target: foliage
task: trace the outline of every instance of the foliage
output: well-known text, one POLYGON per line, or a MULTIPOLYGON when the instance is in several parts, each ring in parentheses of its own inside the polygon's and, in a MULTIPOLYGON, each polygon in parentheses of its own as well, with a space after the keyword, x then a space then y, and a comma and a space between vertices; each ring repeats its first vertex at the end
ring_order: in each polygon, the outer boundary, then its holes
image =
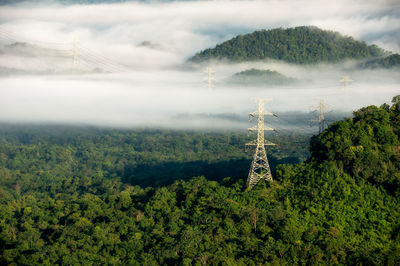
POLYGON ((304 26, 285 29, 280 28, 269 30, 256 31, 250 34, 240 35, 217 46, 200 52, 193 56, 189 61, 196 62, 200 62, 212 59, 226 59, 232 61, 244 61, 266 59, 282 60, 290 63, 307 64, 322 62, 338 62, 345 59, 359 59, 370 58, 383 55, 383 50, 374 45, 367 45, 366 43, 358 41, 350 37, 343 36, 336 32, 322 30, 316 27, 304 26))
MULTIPOLYGON (((13 172, 18 172, 13 176, 16 183, 20 175, 30 175, 32 179, 38 172, 43 172, 54 178, 69 178, 98 175, 108 178, 118 177, 132 185, 149 186, 157 186, 171 184, 176 179, 189 179, 194 176, 202 175, 210 179, 218 180, 226 176, 238 178, 246 174, 252 154, 244 149, 246 142, 253 138, 239 132, 213 132, 158 130, 142 130, 107 129, 84 127, 60 126, 23 126, 3 124, 0 128, 0 164, 13 172)), ((281 132, 278 136, 271 135, 267 137, 280 146, 270 149, 270 158, 273 170, 278 163, 305 161, 309 154, 308 149, 309 135, 287 132, 281 132)))
POLYGON ((400 66, 400 55, 398 54, 394 54, 384 57, 380 57, 375 59, 369 60, 363 64, 362 65, 363 68, 372 68, 370 69, 383 68, 390 69, 399 68, 400 66))
POLYGON ((283 75, 276 71, 268 70, 263 70, 251 68, 251 69, 236 73, 230 78, 229 83, 237 84, 240 85, 245 84, 268 85, 287 85, 295 82, 297 79, 287 77, 283 75))
POLYGON ((312 160, 320 162, 327 161, 336 162, 338 168, 342 170, 356 178, 365 179, 377 184, 382 184, 390 190, 395 191, 399 190, 400 180, 400 175, 399 171, 400 167, 400 145, 399 141, 400 129, 400 104, 398 103, 389 108, 388 104, 380 107, 370 106, 354 112, 354 118, 338 122, 331 125, 328 130, 317 136, 311 140, 311 148, 312 160))
POLYGON ((400 95, 396 95, 398 96, 394 96, 392 100, 392 103, 396 104, 400 102, 400 95))
MULTIPOLYGON (((187 132, 142 131, 61 129, 58 136, 53 129, 43 135, 43 129, 26 131, 19 129, 2 130, 0 160, 0 263, 30 265, 81 264, 178 265, 257 265, 264 264, 287 265, 302 264, 325 265, 340 264, 363 265, 396 265, 400 259, 400 194, 392 175, 399 177, 400 104, 366 107, 354 113, 354 118, 335 123, 321 134, 312 138, 311 157, 307 162, 277 166, 273 183, 260 182, 251 191, 245 190, 245 176, 238 180, 227 177, 217 182, 201 177, 177 181, 169 185, 157 188, 133 186, 122 183, 119 174, 106 174, 105 165, 111 169, 123 159, 162 160, 174 157, 179 160, 204 156, 199 146, 192 143, 201 133, 192 133, 196 138, 191 138, 187 132), (129 149, 150 151, 139 157, 133 153, 128 153, 129 149), (361 167, 366 173, 356 172, 357 167, 361 167), (156 139, 160 145, 150 145, 156 139)), ((235 151, 222 152, 239 140, 231 137, 229 146, 216 142, 227 135, 217 135, 200 137, 203 142, 214 140, 207 145, 224 156, 235 151)))

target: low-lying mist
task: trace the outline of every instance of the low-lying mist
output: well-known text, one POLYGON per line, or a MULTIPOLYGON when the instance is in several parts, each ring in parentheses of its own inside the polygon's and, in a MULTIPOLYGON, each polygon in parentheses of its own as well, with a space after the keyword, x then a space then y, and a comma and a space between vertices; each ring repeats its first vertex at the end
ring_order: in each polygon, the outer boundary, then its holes
POLYGON ((266 117, 266 121, 278 128, 287 129, 296 124, 296 129, 308 130, 308 121, 318 115, 310 112, 316 109, 321 99, 326 101, 328 117, 332 114, 332 120, 351 115, 351 111, 366 105, 389 103, 393 96, 399 94, 399 79, 398 70, 364 70, 357 67, 358 62, 346 62, 336 65, 322 64, 304 66, 271 61, 241 63, 211 62, 196 65, 187 62, 188 58, 200 50, 213 46, 238 34, 251 32, 255 30, 304 25, 315 25, 328 30, 335 30, 398 52, 400 47, 396 35, 400 28, 398 16, 394 15, 395 2, 389 1, 378 4, 369 0, 362 6, 356 1, 336 1, 329 9, 318 1, 313 1, 314 11, 304 9, 298 4, 286 1, 229 1, 229 9, 224 2, 202 2, 142 3, 134 2, 118 4, 82 5, 36 4, 32 2, 18 5, 2 6, 0 10, 0 122, 67 123, 122 127, 151 127, 192 129, 244 129, 252 125, 247 120, 247 113, 256 109, 254 98, 272 98, 265 108, 280 115, 279 119, 266 117), (235 74, 252 68, 275 71, 296 81, 283 86, 258 83, 236 84, 228 81, 235 74), (207 86, 205 70, 208 66, 213 68, 211 90, 207 86), (353 79, 345 91, 340 81, 344 75, 353 79), (345 2, 347 7, 346 12, 336 15, 345 2), (288 9, 292 4, 299 8, 288 9))
MULTIPOLYGON (((367 105, 387 103, 399 92, 398 87, 399 78, 395 71, 369 70, 351 71, 352 82, 345 91, 340 81, 343 74, 342 69, 325 66, 304 67, 288 65, 286 69, 283 64, 264 64, 259 62, 251 65, 214 64, 214 79, 212 89, 207 88, 203 67, 187 70, 169 70, 133 71, 122 73, 107 73, 71 75, 10 75, 1 77, 0 100, 0 121, 13 121, 73 123, 129 127, 142 127, 240 129, 250 125, 246 120, 247 114, 257 109, 253 98, 270 98, 272 101, 266 103, 265 108, 278 114, 290 112, 309 114, 312 110, 316 110, 320 99, 324 100, 329 111, 346 113, 350 115, 351 111, 367 105), (276 70, 301 80, 289 86, 231 86, 223 81, 235 72, 248 67, 262 67, 276 70)), ((270 122, 288 126, 285 121, 277 122, 271 117, 270 122)))

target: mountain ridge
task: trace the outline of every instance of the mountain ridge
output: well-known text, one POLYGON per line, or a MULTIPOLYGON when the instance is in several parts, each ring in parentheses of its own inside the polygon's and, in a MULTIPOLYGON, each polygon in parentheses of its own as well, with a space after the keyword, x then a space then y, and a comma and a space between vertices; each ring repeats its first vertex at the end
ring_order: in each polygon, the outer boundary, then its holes
POLYGON ((231 84, 241 85, 245 84, 262 85, 268 86, 269 85, 287 85, 292 84, 297 81, 297 79, 290 77, 284 75, 279 72, 272 70, 266 69, 268 70, 252 68, 234 74, 228 79, 228 83, 231 84))
POLYGON ((261 30, 246 34, 237 36, 233 38, 215 46, 215 48, 209 48, 195 54, 195 55, 188 60, 196 63, 214 59, 221 60, 226 60, 236 62, 260 60, 266 59, 279 60, 291 63, 304 64, 320 63, 323 62, 336 63, 346 59, 368 59, 385 55, 384 50, 375 45, 368 45, 362 41, 358 41, 351 37, 344 36, 337 32, 324 30, 314 26, 300 26, 292 28, 278 28, 267 30, 261 30))

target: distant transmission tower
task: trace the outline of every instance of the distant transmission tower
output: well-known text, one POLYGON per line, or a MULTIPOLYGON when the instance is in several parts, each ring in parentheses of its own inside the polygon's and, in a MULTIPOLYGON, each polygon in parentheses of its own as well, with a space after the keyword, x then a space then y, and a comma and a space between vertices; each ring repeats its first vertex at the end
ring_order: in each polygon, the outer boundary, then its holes
POLYGON ((319 105, 317 109, 313 112, 318 111, 318 119, 314 120, 310 120, 310 122, 318 122, 319 126, 319 135, 324 130, 327 125, 327 120, 326 122, 325 116, 326 106, 324 100, 321 99, 319 102, 319 105))
POLYGON ((78 48, 79 50, 78 43, 78 42, 75 37, 73 43, 73 71, 75 72, 79 72, 79 53, 78 48))
POLYGON ((272 113, 264 111, 264 103, 265 99, 257 99, 258 103, 258 111, 253 112, 249 114, 249 119, 256 116, 258 117, 257 125, 253 127, 248 129, 250 132, 257 131, 257 139, 250 142, 246 144, 246 148, 249 146, 256 146, 255 152, 249 173, 247 181, 247 185, 248 189, 251 189, 262 179, 269 181, 273 181, 265 149, 265 145, 277 145, 264 139, 264 130, 273 130, 275 129, 265 126, 264 121, 264 115, 276 115, 272 113))
POLYGON ((348 85, 353 81, 352 78, 351 80, 349 76, 343 76, 341 80, 340 81, 343 85, 343 89, 346 93, 348 89, 348 85))
POLYGON ((213 88, 213 81, 215 80, 213 76, 214 72, 215 73, 211 67, 207 67, 205 71, 206 75, 206 80, 208 89, 210 92, 213 88))

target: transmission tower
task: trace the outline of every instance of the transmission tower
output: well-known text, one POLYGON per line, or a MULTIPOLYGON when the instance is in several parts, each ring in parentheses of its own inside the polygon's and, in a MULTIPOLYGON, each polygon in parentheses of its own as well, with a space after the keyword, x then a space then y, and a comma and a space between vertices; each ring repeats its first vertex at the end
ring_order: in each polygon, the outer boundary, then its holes
POLYGON ((78 42, 75 37, 73 41, 73 71, 75 72, 79 72, 79 51, 78 42))
POLYGON ((352 78, 351 80, 349 76, 343 76, 341 80, 340 81, 343 85, 343 89, 346 93, 348 89, 348 85, 352 82, 353 82, 352 78))
POLYGON ((318 122, 319 126, 319 135, 324 130, 327 125, 327 120, 326 122, 325 116, 326 106, 324 100, 321 99, 319 102, 319 106, 316 108, 318 109, 313 112, 318 111, 318 119, 314 120, 310 120, 310 122, 318 122))
POLYGON ((207 83, 208 90, 211 91, 213 88, 213 81, 215 80, 213 76, 214 72, 215 73, 213 69, 211 67, 207 67, 205 71, 206 75, 206 78, 205 79, 207 83))
POLYGON ((264 131, 267 130, 274 130, 274 129, 264 125, 264 115, 276 115, 272 113, 264 111, 264 103, 265 99, 257 99, 258 103, 258 111, 253 112, 249 114, 249 120, 254 117, 258 117, 257 125, 248 129, 250 132, 257 131, 257 139, 250 142, 246 144, 246 148, 249 146, 256 146, 255 152, 249 173, 247 181, 247 185, 248 189, 251 189, 262 179, 269 181, 273 181, 267 157, 265 147, 267 145, 277 145, 264 139, 264 131))

